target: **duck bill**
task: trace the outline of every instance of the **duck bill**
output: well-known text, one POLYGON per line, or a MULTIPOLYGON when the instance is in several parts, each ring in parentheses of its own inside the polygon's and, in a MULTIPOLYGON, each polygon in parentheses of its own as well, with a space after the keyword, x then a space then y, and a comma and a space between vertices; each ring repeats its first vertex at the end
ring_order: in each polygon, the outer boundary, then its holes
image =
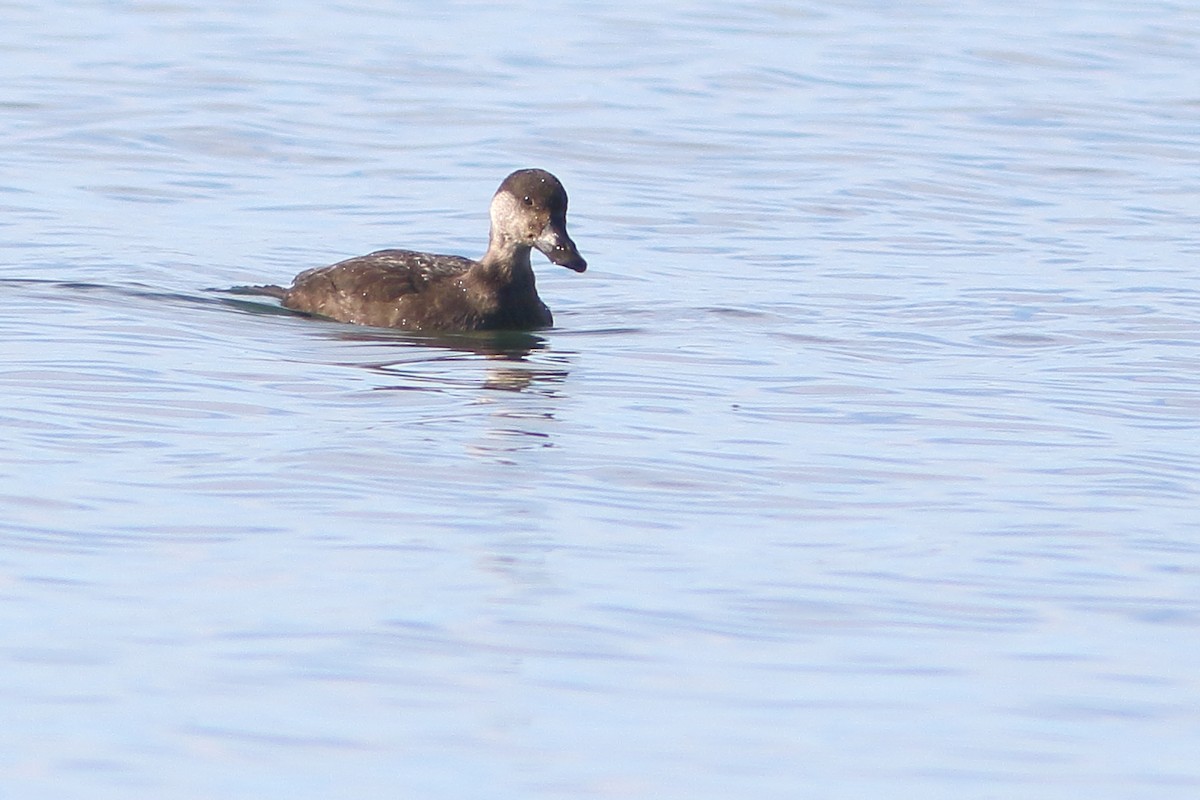
POLYGON ((533 245, 554 263, 577 272, 582 272, 586 270, 587 264, 568 235, 564 226, 557 226, 552 223, 546 227, 542 234, 533 245))

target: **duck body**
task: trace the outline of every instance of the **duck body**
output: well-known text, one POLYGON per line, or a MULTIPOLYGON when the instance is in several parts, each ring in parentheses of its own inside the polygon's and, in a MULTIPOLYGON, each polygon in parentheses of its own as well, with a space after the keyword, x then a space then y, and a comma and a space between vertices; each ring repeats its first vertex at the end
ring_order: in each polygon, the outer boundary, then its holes
POLYGON ((552 326, 553 316, 538 294, 530 257, 532 248, 541 251, 553 262, 581 273, 587 266, 566 230, 567 195, 560 182, 547 171, 531 169, 511 173, 494 195, 490 209, 491 225, 488 249, 479 260, 399 249, 382 250, 300 273, 289 287, 260 287, 267 293, 280 297, 285 307, 348 323, 413 330, 528 330, 552 326))
POLYGON ((347 323, 414 330, 526 330, 552 326, 553 315, 537 294, 531 268, 526 282, 490 281, 477 267, 479 263, 465 257, 388 249, 300 273, 283 296, 283 306, 347 323))

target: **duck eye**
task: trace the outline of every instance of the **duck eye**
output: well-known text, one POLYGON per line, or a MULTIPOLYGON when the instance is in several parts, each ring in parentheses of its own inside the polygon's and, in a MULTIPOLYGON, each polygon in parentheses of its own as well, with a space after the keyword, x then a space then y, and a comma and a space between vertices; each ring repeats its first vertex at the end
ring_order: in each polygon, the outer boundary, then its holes
POLYGON ((529 195, 524 196, 522 201, 524 205, 529 206, 533 206, 533 200, 529 195))

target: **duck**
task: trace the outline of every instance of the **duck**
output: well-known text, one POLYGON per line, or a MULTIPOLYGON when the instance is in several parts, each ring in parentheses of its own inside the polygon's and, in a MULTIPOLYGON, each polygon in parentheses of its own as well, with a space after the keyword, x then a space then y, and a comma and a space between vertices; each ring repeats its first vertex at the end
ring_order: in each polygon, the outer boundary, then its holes
POLYGON ((553 326, 553 314, 538 295, 530 251, 537 249, 553 263, 582 274, 588 266, 568 233, 566 223, 568 196, 560 180, 543 169, 518 169, 504 179, 489 203, 490 229, 487 250, 479 259, 401 249, 384 249, 299 273, 289 287, 270 285, 243 288, 279 298, 288 309, 346 323, 418 331, 534 330, 553 326))

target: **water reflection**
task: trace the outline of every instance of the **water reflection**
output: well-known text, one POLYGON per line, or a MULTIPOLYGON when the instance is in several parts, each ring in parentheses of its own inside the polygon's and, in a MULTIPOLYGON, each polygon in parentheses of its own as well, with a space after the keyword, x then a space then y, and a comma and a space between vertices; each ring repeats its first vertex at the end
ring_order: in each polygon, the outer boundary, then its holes
POLYGON ((343 363, 344 365, 362 367, 384 375, 397 382, 375 387, 376 390, 397 391, 472 388, 511 392, 520 392, 534 390, 546 395, 555 395, 554 387, 564 382, 568 373, 566 369, 535 367, 530 365, 510 366, 490 361, 497 356, 490 356, 481 381, 473 372, 469 377, 449 371, 444 371, 431 375, 426 367, 431 361, 417 362, 406 360, 366 364, 343 363))
POLYGON ((545 390, 564 381, 568 373, 566 358, 559 354, 550 355, 547 341, 539 335, 515 331, 487 331, 456 333, 413 332, 329 323, 322 329, 329 338, 344 342, 378 344, 399 349, 400 356, 381 361, 341 363, 366 369, 402 380, 398 383, 376 387, 383 390, 427 389, 431 377, 440 388, 462 386, 465 380, 471 386, 492 390, 519 392, 534 388, 545 390), (448 368, 453 364, 460 364, 465 360, 476 361, 481 357, 486 362, 482 383, 474 371, 448 368), (440 368, 435 375, 428 374, 431 364, 440 368), (542 356, 535 361, 530 358, 534 353, 542 356))
POLYGON ((424 332, 417 332, 350 325, 343 323, 330 323, 331 338, 352 342, 378 342, 400 344, 410 346, 431 347, 517 362, 524 361, 532 352, 545 349, 547 344, 544 338, 535 334, 521 331, 424 332))

